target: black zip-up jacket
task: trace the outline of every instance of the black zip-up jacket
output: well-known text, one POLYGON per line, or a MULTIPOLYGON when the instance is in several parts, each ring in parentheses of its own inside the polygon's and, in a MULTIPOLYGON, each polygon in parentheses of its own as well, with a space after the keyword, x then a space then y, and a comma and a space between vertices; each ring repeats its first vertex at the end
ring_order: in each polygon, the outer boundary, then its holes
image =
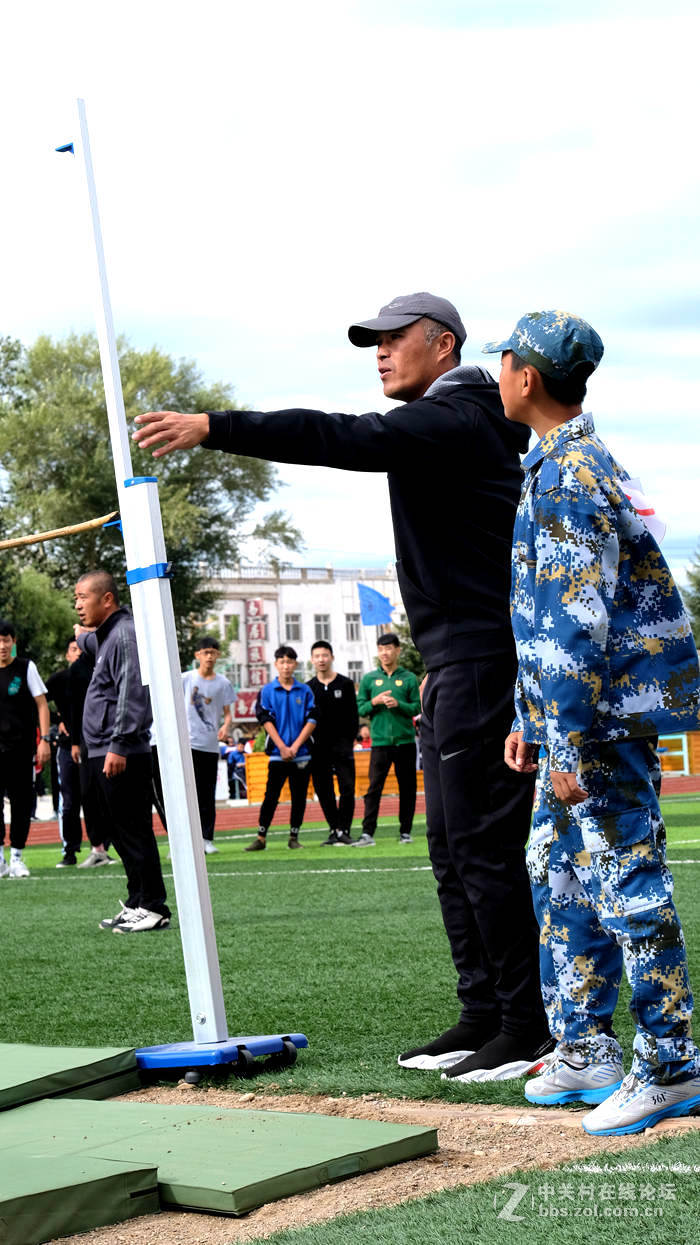
POLYGON ((414 640, 429 670, 462 660, 487 657, 514 651, 509 615, 510 559, 512 531, 522 478, 519 454, 527 449, 529 429, 506 421, 495 381, 479 367, 460 367, 439 377, 423 397, 383 414, 355 415, 291 409, 272 413, 244 411, 210 412, 210 433, 203 446, 274 461, 387 473, 396 545, 398 582, 414 640))
POLYGON ((327 752, 337 748, 351 753, 359 727, 359 720, 354 682, 346 676, 336 673, 331 683, 325 684, 316 676, 308 680, 308 685, 312 690, 316 707, 316 725, 313 736, 314 752, 327 752))
POLYGON ((108 617, 94 632, 81 634, 76 638, 81 650, 95 655, 95 666, 83 706, 82 732, 90 757, 106 755, 109 751, 125 757, 151 751, 150 730, 152 719, 149 690, 142 682, 133 619, 128 608, 122 606, 108 617))

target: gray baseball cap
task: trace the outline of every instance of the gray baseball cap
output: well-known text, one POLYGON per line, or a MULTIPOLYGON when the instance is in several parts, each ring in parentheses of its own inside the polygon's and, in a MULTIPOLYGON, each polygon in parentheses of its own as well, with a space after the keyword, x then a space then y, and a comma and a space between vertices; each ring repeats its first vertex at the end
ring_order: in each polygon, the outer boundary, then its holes
POLYGON ((467 335, 459 314, 453 304, 446 299, 435 296, 427 292, 419 292, 410 295, 398 296, 381 308, 377 317, 364 322, 353 323, 349 328, 348 335, 352 344, 359 347, 370 347, 376 345, 377 333, 405 327, 424 317, 437 321, 454 334, 458 345, 462 347, 467 335))

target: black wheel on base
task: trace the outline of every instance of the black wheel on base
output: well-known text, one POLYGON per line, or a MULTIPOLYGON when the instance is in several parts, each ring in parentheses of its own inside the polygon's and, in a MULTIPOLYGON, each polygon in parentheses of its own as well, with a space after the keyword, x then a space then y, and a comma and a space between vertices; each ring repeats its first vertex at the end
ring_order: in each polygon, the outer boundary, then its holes
POLYGON ((244 1047, 238 1047, 238 1058, 231 1066, 233 1074, 243 1078, 248 1078, 254 1075, 255 1067, 255 1060, 251 1053, 244 1047))
POLYGON ((298 1055, 297 1049, 293 1042, 287 1038, 282 1039, 283 1049, 281 1057, 283 1067, 291 1067, 296 1063, 298 1055))
POLYGON ((202 1078, 202 1075, 200 1071, 196 1069, 190 1069, 184 1073, 184 1080, 187 1084, 194 1085, 199 1084, 202 1078))

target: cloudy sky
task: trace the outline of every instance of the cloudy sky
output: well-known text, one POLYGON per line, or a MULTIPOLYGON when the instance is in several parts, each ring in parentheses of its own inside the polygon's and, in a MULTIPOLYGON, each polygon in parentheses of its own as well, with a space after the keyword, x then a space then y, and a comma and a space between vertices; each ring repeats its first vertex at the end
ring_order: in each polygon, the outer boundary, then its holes
MULTIPOLYGON (((696 3, 591 0, 577 12, 555 0, 383 0, 240 3, 122 0, 119 5, 26 2, 3 13, 0 94, 4 115, 0 332, 25 340, 93 328, 91 252, 78 162, 52 154, 54 146, 77 136, 75 96, 87 101, 116 327, 135 344, 195 359, 209 379, 233 382, 238 400, 258 410, 296 405, 346 411, 386 410, 372 353, 350 347, 346 327, 398 294, 427 288, 456 302, 469 332, 464 361, 478 359, 482 342, 506 334, 524 310, 559 306, 589 318, 606 342, 605 359, 588 392, 598 429, 669 522, 666 555, 677 570, 687 563, 700 538, 700 437, 698 370, 700 290, 697 48, 700 32, 696 3)), ((313 564, 380 566, 393 556, 383 477, 306 468, 282 468, 278 499, 304 533, 306 548, 297 560, 313 564)))

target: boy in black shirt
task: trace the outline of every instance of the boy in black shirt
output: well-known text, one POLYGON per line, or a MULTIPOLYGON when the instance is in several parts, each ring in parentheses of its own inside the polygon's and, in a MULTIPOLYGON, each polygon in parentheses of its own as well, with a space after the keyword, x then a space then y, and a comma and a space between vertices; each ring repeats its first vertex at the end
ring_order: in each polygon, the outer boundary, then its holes
POLYGON ((50 759, 49 734, 50 720, 45 687, 33 661, 12 655, 16 635, 14 625, 6 620, 0 620, 0 792, 7 795, 11 804, 10 861, 8 866, 4 856, 4 819, 0 847, 0 877, 21 878, 29 876, 29 871, 22 858, 29 832, 34 795, 34 755, 40 767, 50 759), (41 735, 40 742, 36 744, 37 718, 41 735))
POLYGON ((328 641, 318 640, 311 646, 311 659, 317 674, 307 682, 313 692, 317 710, 317 724, 314 732, 311 771, 314 787, 329 827, 329 835, 322 845, 350 845, 353 841, 350 835, 355 803, 355 768, 353 750, 359 723, 355 689, 351 679, 335 672, 332 647, 328 641), (334 772, 338 782, 339 798, 337 804, 333 784, 334 772))

